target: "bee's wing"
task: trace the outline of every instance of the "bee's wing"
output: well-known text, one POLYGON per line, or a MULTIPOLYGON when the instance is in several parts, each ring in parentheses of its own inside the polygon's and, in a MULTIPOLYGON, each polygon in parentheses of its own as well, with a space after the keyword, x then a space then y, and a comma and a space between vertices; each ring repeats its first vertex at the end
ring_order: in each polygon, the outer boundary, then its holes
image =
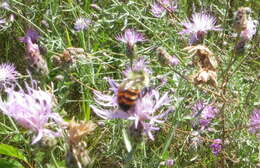
POLYGON ((134 84, 134 81, 128 80, 128 79, 124 81, 123 82, 120 86, 120 89, 125 90, 132 88, 134 84))

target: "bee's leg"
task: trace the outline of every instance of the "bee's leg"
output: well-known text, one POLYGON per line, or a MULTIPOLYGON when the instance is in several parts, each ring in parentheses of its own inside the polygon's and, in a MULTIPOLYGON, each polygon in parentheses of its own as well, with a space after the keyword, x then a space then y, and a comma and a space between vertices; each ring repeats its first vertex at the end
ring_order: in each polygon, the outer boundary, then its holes
POLYGON ((148 93, 152 91, 152 87, 144 87, 146 88, 142 89, 141 93, 141 97, 143 97, 148 93))

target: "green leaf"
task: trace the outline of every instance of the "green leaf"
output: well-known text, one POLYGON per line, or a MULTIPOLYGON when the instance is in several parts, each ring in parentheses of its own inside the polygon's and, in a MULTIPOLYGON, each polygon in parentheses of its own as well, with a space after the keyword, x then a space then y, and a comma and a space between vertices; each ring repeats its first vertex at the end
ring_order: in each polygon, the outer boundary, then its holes
POLYGON ((26 158, 20 150, 12 146, 5 144, 0 144, 0 154, 6 155, 8 156, 17 158, 26 162, 27 162, 27 159, 26 158))
POLYGON ((167 140, 163 149, 163 151, 161 155, 162 159, 167 159, 167 158, 169 155, 168 151, 167 151, 169 146, 170 146, 171 143, 175 133, 176 127, 177 129, 177 123, 174 128, 173 126, 172 130, 171 128, 171 133, 167 140))
POLYGON ((16 160, 11 159, 13 160, 7 159, 9 160, 4 159, 0 159, 0 167, 3 168, 23 168, 25 167, 20 164, 22 163, 20 163, 16 160))
POLYGON ((122 129, 123 137, 126 148, 128 152, 131 152, 132 150, 131 142, 130 141, 127 134, 125 129, 122 129))
POLYGON ((185 116, 181 119, 185 121, 186 120, 191 120, 195 118, 191 116, 185 116))
POLYGON ((65 31, 68 44, 68 47, 72 47, 71 39, 68 31, 66 27, 65 30, 67 31, 65 31))

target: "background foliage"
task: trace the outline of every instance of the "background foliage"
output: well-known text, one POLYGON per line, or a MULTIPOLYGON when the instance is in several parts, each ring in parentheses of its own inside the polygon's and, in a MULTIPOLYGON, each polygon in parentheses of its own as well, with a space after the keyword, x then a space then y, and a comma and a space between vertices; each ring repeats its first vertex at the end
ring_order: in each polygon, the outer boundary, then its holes
MULTIPOLYGON (((254 11, 253 17, 259 20, 260 1, 256 0, 243 1, 223 0, 212 1, 208 0, 198 1, 179 0, 175 17, 167 16, 159 19, 152 16, 150 9, 151 1, 126 0, 122 1, 117 0, 105 1, 47 0, 43 1, 37 0, 9 0, 11 10, 0 9, 0 16, 8 18, 13 13, 16 20, 0 30, 0 62, 13 62, 20 73, 26 75, 26 70, 28 66, 24 57, 26 47, 18 41, 18 37, 24 36, 26 29, 32 28, 38 31, 41 35, 40 43, 50 71, 48 75, 44 77, 34 74, 34 78, 41 80, 41 88, 47 88, 53 84, 54 93, 58 103, 54 110, 69 120, 73 117, 80 120, 92 120, 99 123, 101 119, 91 112, 89 105, 94 103, 92 91, 95 89, 101 91, 107 91, 108 87, 104 77, 110 77, 120 82, 123 78, 122 73, 128 60, 124 53, 125 48, 122 44, 115 40, 115 36, 120 33, 126 28, 133 28, 143 33, 148 40, 138 45, 137 51, 138 55, 147 58, 153 71, 154 85, 160 85, 160 80, 154 77, 163 76, 168 82, 162 87, 162 91, 171 91, 175 112, 170 114, 166 123, 162 125, 161 130, 155 134, 155 141, 147 141, 138 146, 131 155, 126 151, 122 135, 122 128, 127 128, 127 121, 115 120, 110 120, 101 125, 90 135, 86 137, 87 148, 92 159, 91 167, 136 167, 140 168, 159 167, 161 162, 171 158, 175 160, 175 167, 217 167, 221 166, 243 168, 255 167, 259 162, 259 141, 254 135, 250 134, 245 126, 249 124, 249 117, 253 109, 259 107, 259 55, 260 51, 259 44, 259 32, 253 39, 247 52, 238 56, 234 56, 233 51, 235 40, 232 29, 233 13, 241 6, 248 6, 254 11), (214 88, 206 86, 197 87, 180 77, 175 71, 188 76, 192 74, 194 68, 190 64, 191 60, 186 52, 182 50, 187 45, 187 39, 178 34, 182 29, 179 22, 192 15, 193 7, 196 12, 204 10, 216 16, 223 30, 217 33, 213 32, 208 35, 204 43, 209 47, 220 60, 218 78, 219 85, 225 80, 223 76, 228 75, 228 81, 225 96, 227 100, 224 104, 220 97, 212 93, 221 93, 220 87, 214 88), (203 135, 203 144, 197 149, 190 147, 190 140, 192 128, 188 117, 191 113, 191 106, 199 100, 203 100, 207 102, 217 102, 216 106, 222 111, 213 122, 214 130, 203 135), (57 68, 52 60, 54 55, 61 53, 64 49, 72 46, 84 48, 87 54, 86 61, 78 63, 73 70, 57 68), (176 68, 162 67, 158 62, 155 50, 159 45, 165 47, 170 54, 178 57, 181 62, 176 68), (225 139, 223 153, 217 157, 212 154, 209 146, 212 140, 223 136, 223 121, 225 125, 225 139), (89 18, 93 21, 87 30, 77 33, 73 28, 75 19, 81 16, 89 18), (56 75, 64 75, 64 80, 57 80, 56 75), (101 10, 92 8, 93 2, 99 6, 101 10)), ((65 167, 65 142, 61 138, 55 147, 48 149, 30 145, 30 135, 26 130, 19 128, 7 117, 0 113, 0 145, 8 144, 9 146, 0 146, 0 166, 6 164, 13 167, 29 167, 40 167, 44 168, 65 167), (17 152, 7 154, 2 150, 7 148, 17 152)))

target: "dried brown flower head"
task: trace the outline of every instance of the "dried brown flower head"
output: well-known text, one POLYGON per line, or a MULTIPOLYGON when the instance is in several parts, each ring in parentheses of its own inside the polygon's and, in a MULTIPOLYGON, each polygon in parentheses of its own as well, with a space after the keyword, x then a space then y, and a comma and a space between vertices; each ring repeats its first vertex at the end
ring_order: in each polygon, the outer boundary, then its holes
POLYGON ((53 57, 53 61, 58 65, 70 65, 75 64, 76 61, 85 59, 86 58, 86 54, 83 48, 78 48, 70 47, 66 49, 65 49, 62 54, 58 54, 54 56, 53 57))
POLYGON ((215 87, 217 86, 217 75, 216 71, 211 70, 207 69, 200 69, 200 71, 194 75, 193 74, 192 80, 193 80, 195 84, 207 84, 211 85, 215 87))
POLYGON ((78 144, 81 141, 82 137, 90 133, 96 128, 96 123, 95 125, 92 121, 84 122, 83 121, 79 123, 75 122, 73 118, 68 124, 68 134, 69 144, 74 146, 78 144))
POLYGON ((69 168, 83 168, 88 166, 91 162, 91 158, 89 157, 89 153, 87 149, 86 148, 86 143, 82 142, 81 142, 75 146, 69 148, 69 149, 66 155, 66 166, 69 168))
POLYGON ((191 57, 193 57, 193 64, 199 66, 199 68, 204 68, 212 70, 216 70, 218 65, 217 61, 214 55, 206 46, 202 45, 198 45, 194 46, 188 46, 183 49, 188 51, 188 53, 191 53, 191 57))

